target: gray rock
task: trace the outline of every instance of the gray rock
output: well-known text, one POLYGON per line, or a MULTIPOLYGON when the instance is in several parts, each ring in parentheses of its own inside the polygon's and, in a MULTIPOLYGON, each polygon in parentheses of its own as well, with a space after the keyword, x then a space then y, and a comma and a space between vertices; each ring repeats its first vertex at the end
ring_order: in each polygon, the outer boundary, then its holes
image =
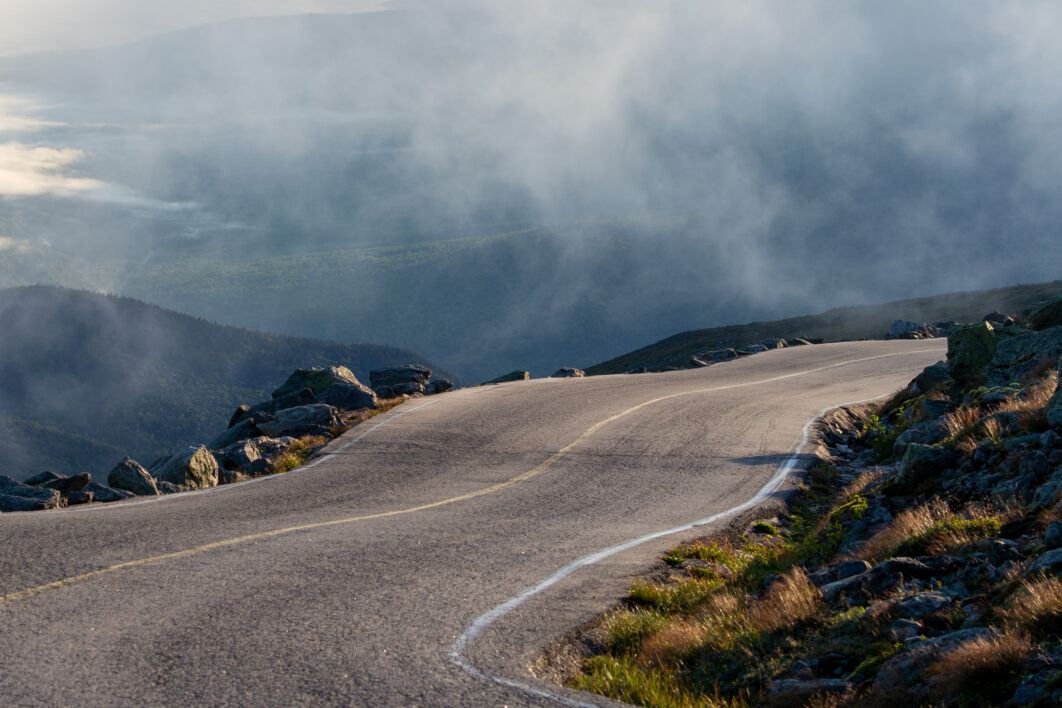
POLYGON ((789 340, 788 342, 790 346, 806 346, 812 343, 805 338, 798 337, 789 340))
POLYGON ((374 409, 379 407, 379 401, 375 392, 362 384, 335 383, 329 388, 324 398, 324 402, 340 410, 374 409))
POLYGON ((824 694, 844 694, 855 689, 855 684, 841 679, 824 679, 811 680, 785 679, 771 682, 766 704, 774 708, 786 708, 806 705, 813 696, 824 694))
POLYGON ((779 338, 768 338, 758 343, 763 346, 768 350, 785 348, 789 345, 786 339, 779 338))
POLYGON ((847 560, 826 566, 808 575, 808 579, 817 586, 821 587, 865 572, 871 568, 871 564, 863 560, 847 560))
POLYGON ((180 485, 178 485, 162 480, 157 480, 157 486, 160 494, 168 495, 187 491, 187 488, 180 485))
POLYGON ((429 388, 431 393, 436 395, 450 391, 454 389, 454 383, 446 379, 440 379, 431 382, 429 388))
POLYGON ((107 503, 113 502, 135 497, 136 495, 129 491, 111 488, 98 482, 91 482, 85 489, 86 492, 90 492, 94 495, 95 501, 107 503))
POLYGON ((710 366, 709 362, 700 359, 695 356, 690 357, 687 363, 686 368, 704 368, 710 366))
POLYGON ((0 490, 0 512, 37 511, 58 508, 59 504, 58 502, 59 496, 57 492, 55 494, 56 501, 8 494, 4 490, 0 490))
POLYGON ((1042 483, 1034 494, 1033 502, 1045 506, 1051 506, 1056 501, 1062 498, 1062 466, 1059 466, 1052 474, 1049 478, 1042 483))
POLYGON ((530 372, 523 370, 517 370, 488 381, 484 384, 495 384, 519 381, 525 381, 530 379, 530 372))
POLYGON ((405 384, 415 383, 423 386, 427 385, 431 377, 431 371, 425 367, 413 364, 405 366, 374 370, 370 371, 370 386, 375 392, 384 387, 397 388, 405 384))
POLYGON ((152 496, 157 495, 159 492, 155 478, 151 476, 147 470, 138 463, 127 457, 109 472, 107 480, 108 486, 115 489, 127 491, 135 495, 152 496))
POLYGON ((25 479, 22 483, 28 486, 44 486, 49 482, 66 479, 66 477, 50 471, 45 471, 25 479))
POLYGON ((315 396, 323 393, 336 383, 361 384, 351 370, 343 366, 332 366, 330 367, 314 367, 307 369, 298 369, 277 389, 271 394, 274 399, 293 394, 305 388, 309 388, 315 396))
POLYGON ((249 407, 245 406, 240 406, 230 419, 230 428, 245 420, 257 421, 262 419, 261 414, 271 415, 280 410, 316 403, 317 397, 313 390, 307 387, 249 407))
POLYGON ((917 424, 906 430, 898 436, 893 447, 893 458, 903 458, 909 446, 913 443, 924 445, 934 445, 945 439, 949 433, 942 422, 934 418, 917 424))
POLYGON ((0 512, 36 510, 57 508, 63 505, 63 501, 60 492, 56 490, 25 485, 6 475, 0 475, 0 501, 0 512))
POLYGON ((887 339, 923 339, 936 337, 938 334, 936 327, 926 322, 910 321, 898 319, 892 322, 889 328, 887 335, 887 339))
POLYGON ((216 456, 221 467, 230 470, 237 470, 242 469, 261 458, 261 450, 253 440, 249 439, 234 444, 219 451, 216 456))
POLYGON ((902 487, 907 487, 926 477, 938 477, 942 471, 954 465, 957 459, 955 453, 950 449, 915 443, 911 443, 907 447, 903 457, 898 465, 895 479, 896 483, 902 487))
POLYGON ((1016 324, 1015 319, 1011 316, 997 311, 993 311, 982 318, 983 321, 987 321, 994 326, 1010 326, 1016 324))
POLYGON ((572 367, 563 367, 552 373, 552 378, 579 378, 585 376, 585 372, 580 369, 572 367))
MULTIPOLYGON (((248 418, 241 421, 234 426, 221 433, 209 442, 207 443, 207 447, 212 450, 220 450, 228 447, 241 441, 261 436, 262 432, 257 426, 253 419, 248 418)), ((263 415, 259 420, 267 420, 273 417, 263 415)))
POLYGON ((949 375, 957 382, 965 387, 977 384, 984 380, 984 369, 996 354, 997 342, 992 326, 985 321, 977 324, 954 327, 948 337, 947 366, 949 375))
POLYGON ((897 642, 903 642, 914 637, 920 636, 922 632, 922 625, 917 621, 910 619, 899 619, 890 626, 888 633, 891 640, 897 642))
POLYGON ((63 495, 63 497, 67 505, 71 505, 88 504, 95 500, 92 492, 84 491, 74 491, 63 495))
POLYGON ((739 356, 736 350, 732 348, 725 348, 727 349, 713 350, 699 353, 697 357, 711 363, 715 363, 732 360, 739 356))
POLYGON ((951 598, 940 592, 931 591, 914 594, 899 601, 894 608, 899 617, 918 620, 947 608, 952 604, 951 598))
POLYGON ((767 347, 761 344, 750 344, 739 347, 735 349, 736 353, 740 356, 745 356, 768 351, 767 347))
POLYGON ((1024 313, 1032 329, 1041 330, 1062 325, 1062 296, 1057 296, 1032 304, 1024 313))
POLYGON ((322 434, 342 424, 337 416, 334 408, 326 404, 312 404, 278 411, 272 420, 259 423, 257 427, 264 434, 273 437, 284 435, 297 436, 322 434))
POLYGON ((914 380, 919 390, 924 393, 932 390, 938 387, 953 382, 947 366, 944 362, 939 362, 935 364, 925 368, 914 380))
POLYGON ((1041 331, 1032 332, 1018 328, 1009 328, 1001 331, 1015 336, 998 337, 998 346, 986 369, 986 384, 994 387, 1005 386, 1013 382, 1025 379, 1036 366, 1046 359, 1062 360, 1062 327, 1054 327, 1041 331))
POLYGON ((1038 557, 1028 568, 1024 574, 1028 576, 1041 571, 1052 573, 1056 573, 1062 569, 1062 548, 1057 548, 1052 550, 1047 551, 1038 557))
POLYGON ((1048 526, 1045 532, 1044 542, 1046 549, 1053 550, 1062 547, 1062 522, 1056 521, 1052 521, 1048 526))
POLYGON ((218 484, 218 463, 205 446, 191 446, 169 458, 156 469, 152 473, 160 490, 161 486, 157 482, 167 482, 176 486, 188 489, 197 489, 213 487, 218 484))
POLYGON ((87 473, 83 473, 78 475, 49 480, 39 486, 51 489, 55 489, 65 496, 73 493, 82 491, 92 480, 91 475, 87 473))
POLYGON ((925 682, 925 670, 945 653, 956 648, 965 642, 978 638, 992 636, 991 631, 981 628, 971 628, 957 631, 935 638, 918 641, 883 664, 877 675, 871 689, 871 696, 878 700, 896 700, 898 705, 920 705, 929 699, 928 687, 925 682))

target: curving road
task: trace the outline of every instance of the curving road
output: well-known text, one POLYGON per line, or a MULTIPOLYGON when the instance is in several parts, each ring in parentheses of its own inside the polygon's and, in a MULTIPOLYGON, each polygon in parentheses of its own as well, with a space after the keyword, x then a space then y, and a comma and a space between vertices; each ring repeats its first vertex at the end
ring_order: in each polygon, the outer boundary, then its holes
POLYGON ((528 669, 544 645, 615 601, 635 574, 683 533, 657 535, 741 506, 777 478, 780 466, 801 442, 807 421, 828 406, 881 396, 906 384, 923 367, 944 357, 944 342, 851 342, 780 350, 704 369, 665 374, 534 381, 469 389, 407 403, 352 430, 311 467, 245 484, 143 502, 46 512, 0 515, 0 699, 4 705, 545 705, 607 702, 536 680, 528 669))

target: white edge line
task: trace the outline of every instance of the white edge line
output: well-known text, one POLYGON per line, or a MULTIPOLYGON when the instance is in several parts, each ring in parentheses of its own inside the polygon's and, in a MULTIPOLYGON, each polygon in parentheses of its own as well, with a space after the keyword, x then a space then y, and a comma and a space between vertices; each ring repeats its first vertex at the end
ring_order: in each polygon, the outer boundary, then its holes
POLYGON ((791 454, 780 466, 776 474, 750 499, 739 505, 705 518, 676 527, 652 533, 607 547, 575 560, 564 566, 548 577, 478 617, 452 644, 448 656, 452 662, 474 678, 504 686, 572 708, 598 708, 598 704, 578 700, 513 680, 481 671, 463 656, 464 649, 491 624, 515 610, 532 598, 579 570, 622 552, 656 539, 711 524, 759 505, 778 489, 799 462, 801 454, 810 441, 811 427, 830 411, 845 407, 874 401, 892 395, 895 391, 883 396, 837 404, 823 409, 807 421, 802 430, 801 439, 791 454))

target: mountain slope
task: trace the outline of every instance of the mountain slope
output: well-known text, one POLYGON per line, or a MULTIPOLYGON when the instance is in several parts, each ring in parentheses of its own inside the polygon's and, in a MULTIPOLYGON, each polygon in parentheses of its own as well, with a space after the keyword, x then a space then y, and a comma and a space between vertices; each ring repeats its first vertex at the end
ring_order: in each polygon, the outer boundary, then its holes
POLYGON ((5 473, 22 477, 47 467, 58 473, 104 472, 124 454, 151 459, 186 444, 205 441, 223 427, 237 404, 264 399, 296 367, 343 364, 366 380, 371 368, 417 362, 438 370, 431 362, 406 350, 378 345, 349 345, 254 332, 219 325, 129 299, 50 287, 37 286, 0 290, 0 331, 4 331, 4 345, 0 349, 0 428, 4 439, 0 451, 5 473))

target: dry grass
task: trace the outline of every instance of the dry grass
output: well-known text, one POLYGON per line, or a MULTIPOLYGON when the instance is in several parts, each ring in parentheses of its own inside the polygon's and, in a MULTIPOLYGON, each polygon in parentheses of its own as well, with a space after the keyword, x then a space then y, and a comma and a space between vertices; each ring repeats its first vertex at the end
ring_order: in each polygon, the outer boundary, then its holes
POLYGON ((952 696, 971 692, 984 685, 1006 686, 1012 675, 1032 652, 1035 647, 1025 635, 1011 633, 993 637, 979 637, 965 642, 943 655, 927 671, 931 690, 939 697, 952 696))
POLYGON ((748 614, 751 626, 761 631, 770 632, 791 628, 809 621, 819 616, 822 605, 821 593, 808 579, 802 568, 794 568, 782 576, 781 580, 773 584, 763 597, 753 602, 748 614))
POLYGON ((900 513, 891 522, 868 539, 854 556, 854 558, 874 562, 887 558, 907 540, 927 532, 939 521, 946 517, 951 511, 943 501, 935 500, 929 503, 900 513))
POLYGON ((972 431, 984 416, 982 409, 978 406, 963 405, 954 411, 943 416, 940 421, 947 431, 949 438, 956 439, 972 431))
POLYGON ((889 472, 876 468, 864 470, 841 491, 840 504, 845 504, 851 501, 858 495, 862 495, 867 489, 887 476, 889 472))
POLYGON ((687 621, 680 621, 671 623, 644 641, 636 661, 643 666, 667 667, 673 666, 701 646, 704 642, 705 630, 701 625, 687 621))
POLYGON ((1038 580, 1023 583, 1020 589, 1011 596, 999 614, 1007 624, 1027 630, 1037 635, 1058 636, 1062 635, 1062 580, 1057 577, 1049 577, 1038 580))

